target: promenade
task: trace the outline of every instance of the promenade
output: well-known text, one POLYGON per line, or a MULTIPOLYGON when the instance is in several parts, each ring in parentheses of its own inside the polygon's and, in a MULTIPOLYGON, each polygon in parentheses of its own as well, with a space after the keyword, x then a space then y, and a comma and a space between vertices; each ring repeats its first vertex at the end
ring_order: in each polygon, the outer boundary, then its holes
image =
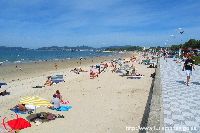
POLYGON ((165 60, 161 59, 160 62, 160 68, 162 92, 163 111, 164 113, 164 124, 165 128, 175 128, 172 130, 165 130, 165 133, 199 133, 200 131, 200 67, 196 65, 196 69, 197 70, 193 71, 192 79, 189 85, 190 86, 186 86, 184 82, 186 81, 186 75, 185 71, 182 71, 182 66, 184 65, 179 65, 174 61, 171 59, 167 59, 167 63, 165 60))

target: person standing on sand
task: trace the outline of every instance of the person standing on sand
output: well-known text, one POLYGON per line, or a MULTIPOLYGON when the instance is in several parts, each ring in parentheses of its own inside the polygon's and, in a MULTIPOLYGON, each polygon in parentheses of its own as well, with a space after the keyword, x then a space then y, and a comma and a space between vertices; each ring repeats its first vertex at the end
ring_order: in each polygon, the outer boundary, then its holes
POLYGON ((191 55, 188 55, 188 56, 185 62, 182 70, 184 70, 182 71, 186 70, 187 79, 186 84, 188 87, 189 85, 190 76, 192 75, 192 70, 193 68, 195 70, 194 66, 194 62, 191 57, 191 55))
POLYGON ((164 61, 165 59, 167 63, 166 57, 167 59, 167 51, 164 50, 163 54, 164 58, 164 61))
POLYGON ((56 71, 58 67, 58 66, 55 62, 54 68, 55 66, 56 71))

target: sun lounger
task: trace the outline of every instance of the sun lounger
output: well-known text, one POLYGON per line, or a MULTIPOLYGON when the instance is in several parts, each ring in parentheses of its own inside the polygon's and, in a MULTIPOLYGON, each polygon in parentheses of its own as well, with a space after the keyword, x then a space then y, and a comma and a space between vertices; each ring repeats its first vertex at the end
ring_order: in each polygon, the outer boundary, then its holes
POLYGON ((52 82, 58 84, 56 83, 64 82, 64 79, 52 78, 52 82))
POLYGON ((56 83, 64 82, 63 75, 54 75, 56 76, 52 76, 51 80, 52 82, 58 84, 56 83))
POLYGON ((63 75, 56 75, 57 78, 63 79, 63 75))
POLYGON ((6 85, 8 84, 0 82, 0 89, 1 87, 1 86, 6 85))

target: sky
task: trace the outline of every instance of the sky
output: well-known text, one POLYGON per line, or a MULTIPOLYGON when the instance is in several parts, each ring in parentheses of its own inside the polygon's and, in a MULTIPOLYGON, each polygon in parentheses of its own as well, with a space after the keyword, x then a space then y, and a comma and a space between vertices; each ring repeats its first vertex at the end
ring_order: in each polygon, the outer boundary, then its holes
POLYGON ((36 48, 46 46, 72 46, 85 45, 94 47, 98 47, 122 45, 157 46, 167 46, 173 44, 183 43, 191 38, 196 39, 200 39, 200 0, 0 0, 0 46, 18 46, 32 48, 36 48), (181 30, 185 33, 180 34, 181 30))

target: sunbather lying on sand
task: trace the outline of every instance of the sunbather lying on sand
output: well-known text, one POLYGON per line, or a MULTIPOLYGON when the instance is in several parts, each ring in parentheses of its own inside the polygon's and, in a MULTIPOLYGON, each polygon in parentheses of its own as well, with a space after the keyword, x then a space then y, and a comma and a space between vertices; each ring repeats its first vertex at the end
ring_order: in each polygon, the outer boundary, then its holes
POLYGON ((112 72, 116 72, 117 68, 117 67, 116 63, 113 67, 114 67, 112 71, 111 69, 112 72))
POLYGON ((76 68, 73 69, 69 71, 72 72, 73 72, 77 74, 80 74, 79 70, 76 68))
POLYGON ((51 78, 53 77, 49 76, 46 78, 48 78, 44 85, 49 86, 51 86, 53 83, 51 78))
POLYGON ((91 69, 90 70, 90 78, 92 78, 92 79, 96 77, 98 77, 99 72, 97 71, 99 70, 93 68, 91 69))
POLYGON ((8 92, 5 90, 0 92, 0 96, 9 95, 11 93, 9 92, 8 92))
POLYGON ((101 72, 105 72, 105 68, 106 70, 108 68, 108 64, 106 63, 104 63, 100 64, 104 67, 102 68, 101 72))
POLYGON ((75 68, 73 69, 69 72, 73 72, 77 74, 80 74, 80 72, 89 72, 85 70, 84 70, 81 68, 75 68))
POLYGON ((27 110, 25 106, 25 104, 19 104, 12 108, 13 109, 18 109, 19 111, 26 112, 27 110))
POLYGON ((89 72, 87 70, 83 70, 81 67, 79 70, 81 72, 89 72))

